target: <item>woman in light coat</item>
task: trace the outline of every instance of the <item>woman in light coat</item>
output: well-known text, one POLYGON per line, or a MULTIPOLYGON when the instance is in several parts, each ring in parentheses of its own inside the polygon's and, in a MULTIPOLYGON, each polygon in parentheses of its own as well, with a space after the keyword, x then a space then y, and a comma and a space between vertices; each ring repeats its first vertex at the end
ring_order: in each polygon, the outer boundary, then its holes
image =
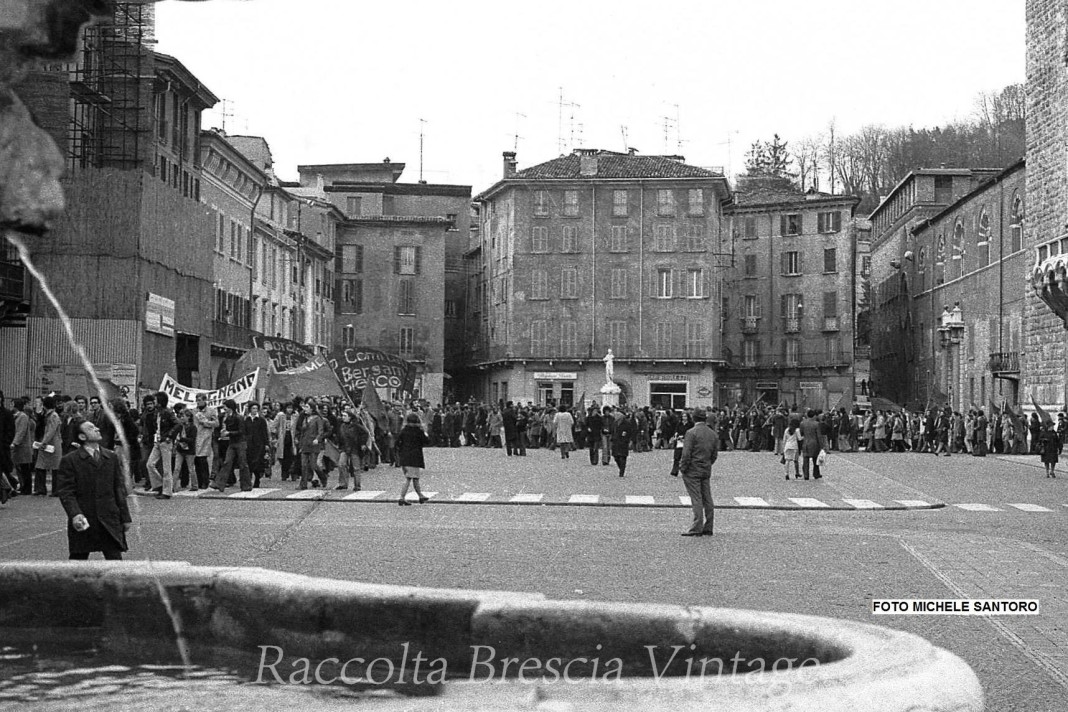
POLYGON ((555 443, 559 446, 562 459, 569 459, 569 453, 574 443, 574 436, 573 432, 574 424, 574 419, 566 406, 562 406, 560 410, 555 414, 552 427, 555 439, 555 443))
POLYGON ((51 494, 58 497, 57 484, 57 471, 63 455, 62 430, 61 418, 55 409, 55 399, 51 396, 47 396, 42 399, 44 427, 41 439, 34 443, 36 451, 34 494, 43 496, 49 494, 46 483, 51 472, 51 494))

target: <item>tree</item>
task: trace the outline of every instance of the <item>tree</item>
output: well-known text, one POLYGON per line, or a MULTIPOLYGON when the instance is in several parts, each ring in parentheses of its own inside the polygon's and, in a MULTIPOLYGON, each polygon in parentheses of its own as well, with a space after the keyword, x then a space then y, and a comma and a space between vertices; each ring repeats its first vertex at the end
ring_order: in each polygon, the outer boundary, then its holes
POLYGON ((807 137, 795 143, 796 148, 791 153, 797 168, 797 174, 800 190, 805 191, 810 187, 819 191, 820 184, 819 165, 822 148, 822 137, 807 137))
POLYGON ((772 141, 757 141, 752 144, 746 155, 745 169, 750 176, 760 176, 792 179, 795 175, 790 172, 790 166, 793 161, 788 148, 788 142, 782 141, 778 134, 774 134, 772 141))

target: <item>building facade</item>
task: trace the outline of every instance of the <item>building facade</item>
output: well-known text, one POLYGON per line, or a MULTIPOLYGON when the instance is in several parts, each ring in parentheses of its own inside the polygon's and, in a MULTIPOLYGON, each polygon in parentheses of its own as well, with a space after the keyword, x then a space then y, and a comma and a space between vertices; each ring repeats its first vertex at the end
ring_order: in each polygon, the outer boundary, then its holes
POLYGON ((472 356, 477 396, 493 401, 577 404, 584 392, 588 401, 598 401, 605 378, 603 359, 610 348, 615 358, 615 380, 628 403, 677 407, 714 404, 717 366, 722 363, 719 329, 718 273, 726 262, 718 249, 723 222, 722 204, 730 197, 730 187, 721 172, 690 166, 680 156, 647 156, 582 148, 570 154, 517 172, 514 152, 505 153, 503 179, 477 197, 480 247, 468 252, 474 275, 473 321, 482 325, 472 356))
POLYGON ((1026 34, 1026 119, 1027 151, 1026 188, 1028 206, 1024 229, 1024 246, 1033 259, 1026 276, 1029 288, 1025 292, 1023 355, 1020 387, 1027 400, 1032 397, 1047 410, 1061 410, 1068 404, 1067 356, 1065 326, 1068 322, 1068 232, 1068 168, 1065 161, 1065 146, 1068 141, 1068 69, 1065 62, 1068 45, 1064 29, 1068 24, 1068 8, 1060 0, 1028 0, 1026 4, 1027 27, 1026 34))
POLYGON ((213 334, 211 350, 212 387, 219 387, 244 374, 232 373, 236 361, 251 347, 254 330, 252 305, 254 297, 252 235, 256 209, 267 183, 267 176, 231 145, 222 133, 213 130, 202 132, 201 141, 203 176, 201 199, 211 210, 213 226, 213 334))
POLYGON ((1020 379, 1026 290, 1020 278, 1034 262, 1024 247, 1025 169, 1022 159, 912 229, 916 266, 911 295, 915 364, 911 371, 916 403, 946 403, 958 411, 995 404, 1021 405, 1020 379))
MULTIPOLYGON (((151 36, 151 14, 135 3, 117 3, 110 21, 85 28, 78 59, 69 65, 51 65, 27 78, 26 101, 68 155, 68 173, 64 180, 68 210, 64 220, 34 247, 34 257, 73 320, 75 334, 99 369, 129 397, 157 388, 165 373, 195 387, 209 380, 213 272, 211 243, 214 227, 209 210, 200 202, 201 174, 199 143, 200 114, 218 99, 175 58, 149 51, 145 38, 151 36)), ((11 393, 87 393, 86 376, 53 309, 34 284, 23 323, 2 327, 6 368, 4 388, 11 393)))
POLYGON ((759 401, 772 404, 785 402, 805 408, 829 409, 851 404, 855 396, 853 363, 856 241, 853 216, 858 197, 798 191, 786 179, 740 177, 733 202, 726 210, 734 266, 724 274, 725 281, 720 308, 725 367, 719 387, 718 404, 728 406, 759 401))
POLYGON ((445 236, 453 224, 444 217, 386 216, 352 216, 342 225, 337 245, 338 301, 335 318, 335 330, 341 346, 368 346, 397 356, 415 365, 416 381, 411 397, 424 398, 434 404, 441 403, 444 396, 444 342, 445 322, 442 311, 444 299, 445 236))
MULTIPOLYGON (((912 286, 917 276, 917 255, 913 232, 915 227, 972 191, 982 182, 1000 171, 993 169, 924 168, 910 172, 880 203, 869 217, 872 225, 871 240, 871 301, 870 308, 871 372, 870 383, 875 393, 903 405, 919 399, 913 374, 916 367, 914 311, 911 304, 912 286)), ((944 254, 944 259, 953 261, 954 253, 944 254)))

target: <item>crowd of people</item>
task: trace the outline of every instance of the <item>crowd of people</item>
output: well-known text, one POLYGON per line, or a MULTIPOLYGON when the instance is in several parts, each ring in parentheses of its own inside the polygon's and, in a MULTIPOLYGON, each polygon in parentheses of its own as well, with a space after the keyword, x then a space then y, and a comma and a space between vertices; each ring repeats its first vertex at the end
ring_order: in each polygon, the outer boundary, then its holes
MULTIPOLYGON (((334 490, 361 489, 361 474, 382 464, 418 468, 401 463, 405 425, 417 425, 425 437, 417 445, 409 438, 409 460, 422 462, 421 447, 477 447, 502 449, 507 456, 525 456, 530 449, 548 448, 567 460, 573 450, 588 450, 590 464, 608 465, 614 460, 620 477, 625 476, 629 454, 675 448, 671 474, 678 473, 678 449, 686 432, 694 426, 693 411, 631 406, 575 407, 565 404, 469 403, 431 407, 418 403, 386 405, 376 418, 366 409, 336 398, 296 398, 290 402, 240 405, 229 399, 216 408, 201 394, 194 406, 173 402, 163 392, 144 397, 138 410, 119 398, 112 403, 129 447, 128 458, 134 483, 160 499, 169 499, 177 488, 249 491, 271 477, 297 482, 300 489, 328 487, 333 473, 338 473, 334 490)), ((1027 420, 1008 412, 988 417, 981 408, 962 413, 935 407, 924 413, 832 410, 800 413, 796 406, 758 404, 707 410, 707 426, 716 431, 721 450, 773 451, 799 477, 798 461, 815 460, 819 451, 925 452, 937 455, 1040 454, 1051 478, 1068 430, 1065 413, 1059 413, 1057 423, 1042 422, 1035 413, 1027 420)), ((63 456, 78 447, 79 423, 89 421, 99 429, 103 449, 122 450, 120 439, 96 396, 55 397, 15 398, 10 409, 0 402, 0 489, 7 495, 57 495, 57 473, 63 456)), ((418 482, 405 477, 405 490, 418 482)))

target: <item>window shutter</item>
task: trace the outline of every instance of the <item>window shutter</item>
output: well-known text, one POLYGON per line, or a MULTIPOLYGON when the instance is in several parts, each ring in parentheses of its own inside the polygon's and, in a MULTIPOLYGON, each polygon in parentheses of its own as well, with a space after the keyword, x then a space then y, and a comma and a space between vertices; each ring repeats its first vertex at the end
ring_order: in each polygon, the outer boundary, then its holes
POLYGON ((354 293, 355 313, 362 313, 363 309, 362 280, 354 280, 354 293))
POLYGON ((421 274, 421 246, 414 247, 415 255, 415 274, 417 275, 421 274))
POLYGON ((781 274, 788 274, 788 255, 789 253, 785 251, 780 254, 780 270, 781 274))
POLYGON ((363 269, 363 246, 358 244, 355 248, 355 262, 356 260, 355 268, 357 273, 362 273, 363 269))
POLYGON ((780 215, 780 236, 785 236, 787 233, 787 226, 788 220, 786 215, 780 215))
POLYGON ((797 274, 804 274, 803 263, 804 250, 797 250, 797 274))
POLYGON ((394 274, 400 274, 401 269, 401 249, 399 246, 395 246, 394 249, 393 270, 394 274))
POLYGON ((686 292, 686 284, 687 270, 683 269, 672 269, 672 286, 673 292, 672 296, 675 298, 685 298, 686 292))
POLYGON ((780 297, 780 317, 785 320, 788 316, 788 295, 783 293, 780 297))

